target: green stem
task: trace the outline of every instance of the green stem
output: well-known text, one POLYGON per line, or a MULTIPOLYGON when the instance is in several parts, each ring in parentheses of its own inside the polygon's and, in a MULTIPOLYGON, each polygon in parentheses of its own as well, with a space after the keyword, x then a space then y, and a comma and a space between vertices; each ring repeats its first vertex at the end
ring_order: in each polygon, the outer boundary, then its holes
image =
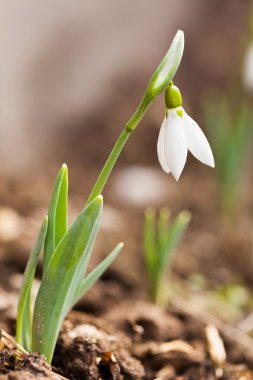
POLYGON ((152 101, 153 97, 146 93, 135 113, 127 123, 124 128, 116 142, 106 162, 103 167, 97 180, 87 200, 87 204, 91 202, 95 198, 102 193, 102 191, 117 160, 122 150, 128 139, 140 122, 152 101))

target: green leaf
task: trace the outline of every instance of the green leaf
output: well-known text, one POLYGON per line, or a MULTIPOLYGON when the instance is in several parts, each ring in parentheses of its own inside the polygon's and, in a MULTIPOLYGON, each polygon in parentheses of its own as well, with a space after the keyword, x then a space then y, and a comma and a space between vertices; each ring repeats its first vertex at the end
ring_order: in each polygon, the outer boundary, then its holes
POLYGON ((188 225, 191 218, 191 214, 187 211, 182 211, 178 216, 172 225, 170 226, 167 237, 167 240, 163 248, 163 250, 161 254, 160 269, 163 274, 165 271, 172 256, 172 254, 180 240, 188 225))
MULTIPOLYGON (((156 220, 155 213, 154 209, 150 208, 148 208, 145 213, 144 234, 144 252, 146 264, 149 272, 150 278, 156 266, 157 260, 157 254, 156 233, 156 229, 155 224, 156 220)), ((152 282, 152 277, 151 279, 152 282)))
POLYGON ((42 280, 35 304, 33 322, 33 351, 38 352, 45 355, 48 362, 51 362, 60 326, 65 316, 70 304, 73 304, 73 294, 80 285, 77 281, 83 268, 80 264, 85 256, 88 255, 94 243, 101 219, 102 211, 102 196, 98 196, 84 208, 62 239, 56 248, 48 264, 42 280))
POLYGON ((109 255, 101 262, 97 265, 95 269, 86 276, 82 281, 77 292, 76 293, 73 304, 72 303, 71 308, 81 299, 94 284, 100 277, 111 264, 117 256, 119 252, 120 252, 124 245, 123 243, 119 243, 109 255))
POLYGON ((48 218, 46 217, 41 227, 37 240, 27 263, 20 292, 18 305, 17 318, 16 339, 19 344, 24 347, 27 351, 31 351, 31 334, 30 311, 30 296, 31 288, 35 273, 40 253, 44 244, 46 236, 48 224, 48 218))
POLYGON ((62 238, 65 234, 67 230, 68 218, 68 170, 66 164, 63 164, 62 168, 63 174, 62 182, 60 188, 57 205, 56 211, 55 222, 55 247, 58 245, 62 238))
POLYGON ((156 254, 160 254, 161 251, 163 251, 163 247, 166 245, 169 227, 169 222, 171 213, 169 209, 165 207, 164 207, 160 210, 159 214, 157 226, 157 233, 158 245, 159 253, 156 254))
POLYGON ((63 164, 57 176, 52 193, 51 198, 50 204, 48 212, 48 230, 46 238, 44 253, 43 264, 43 274, 46 269, 52 255, 56 247, 66 232, 67 228, 67 208, 68 186, 68 172, 66 164, 63 164))

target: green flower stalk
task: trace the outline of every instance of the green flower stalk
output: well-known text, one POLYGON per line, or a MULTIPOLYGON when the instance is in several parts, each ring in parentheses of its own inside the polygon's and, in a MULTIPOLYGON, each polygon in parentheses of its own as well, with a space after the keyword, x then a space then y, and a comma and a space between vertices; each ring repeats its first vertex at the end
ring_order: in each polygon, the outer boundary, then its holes
POLYGON ((173 78, 181 61, 184 45, 184 36, 182 31, 178 31, 167 53, 152 77, 142 100, 135 113, 126 124, 110 154, 97 180, 83 209, 68 229, 68 167, 64 164, 58 174, 52 193, 48 214, 43 223, 36 243, 27 264, 20 293, 17 320, 17 342, 28 351, 34 351, 44 355, 49 363, 51 362, 61 324, 68 313, 79 300, 99 278, 117 256, 123 245, 121 243, 92 271, 87 276, 86 273, 91 253, 99 228, 103 206, 103 200, 101 193, 114 166, 126 142, 141 120, 151 103, 160 93, 166 89, 173 78), (43 251, 43 269, 42 278, 32 313, 30 302, 31 289, 41 251, 43 251))

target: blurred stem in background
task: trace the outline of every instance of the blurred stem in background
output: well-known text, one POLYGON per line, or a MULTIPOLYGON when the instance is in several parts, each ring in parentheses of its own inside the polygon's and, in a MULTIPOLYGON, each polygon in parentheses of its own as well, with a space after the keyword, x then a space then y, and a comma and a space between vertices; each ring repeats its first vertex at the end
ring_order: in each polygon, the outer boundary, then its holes
POLYGON ((211 99, 210 95, 206 98, 203 107, 205 120, 209 136, 213 143, 219 194, 219 206, 221 214, 228 217, 233 217, 241 206, 243 182, 246 174, 249 155, 249 148, 252 135, 252 126, 253 120, 251 108, 251 97, 253 93, 253 3, 252 1, 249 15, 248 28, 248 33, 245 40, 242 43, 238 58, 232 68, 232 72, 225 93, 216 93, 211 99))
POLYGON ((252 119, 250 110, 246 102, 242 101, 234 112, 231 111, 231 105, 228 99, 222 97, 216 102, 209 102, 205 106, 204 110, 205 116, 205 120, 208 130, 210 140, 213 140, 214 155, 216 163, 216 170, 218 183, 219 201, 219 207, 222 215, 226 215, 230 217, 234 215, 240 205, 239 195, 242 189, 242 184, 245 174, 247 163, 252 124, 252 119))
POLYGON ((182 238, 191 218, 191 214, 187 211, 183 211, 179 213, 173 222, 170 222, 170 212, 168 208, 162 208, 159 212, 158 219, 156 216, 155 210, 151 208, 146 210, 144 228, 144 255, 146 270, 148 274, 150 297, 153 302, 158 302, 162 301, 163 296, 167 297, 167 291, 168 287, 165 275, 170 273, 173 255, 177 246, 182 238))

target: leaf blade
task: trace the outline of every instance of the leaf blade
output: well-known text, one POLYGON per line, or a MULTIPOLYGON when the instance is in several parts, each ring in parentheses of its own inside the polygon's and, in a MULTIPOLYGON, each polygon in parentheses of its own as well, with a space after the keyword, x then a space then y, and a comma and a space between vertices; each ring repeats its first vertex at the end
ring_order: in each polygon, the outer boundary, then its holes
POLYGON ((63 164, 62 169, 63 167, 63 175, 62 182, 60 188, 57 205, 56 211, 55 222, 55 246, 57 246, 65 234, 67 230, 68 218, 68 170, 66 164, 63 164))
POLYGON ((181 212, 180 212, 175 221, 170 226, 168 235, 167 240, 163 248, 163 252, 161 256, 160 268, 162 272, 166 270, 168 263, 171 258, 172 254, 180 240, 187 227, 189 223, 191 218, 191 214, 187 211, 183 211, 181 212))
POLYGON ((108 256, 97 265, 96 268, 85 277, 81 283, 75 298, 71 307, 72 308, 79 300, 94 284, 111 264, 114 261, 118 254, 120 252, 124 245, 123 243, 119 243, 108 256))
POLYGON ((30 296, 31 288, 35 273, 40 253, 44 244, 46 236, 48 224, 48 219, 46 216, 42 225, 36 242, 27 263, 23 278, 22 286, 21 286, 19 299, 18 306, 17 317, 16 338, 17 342, 30 352, 31 349, 31 337, 30 308, 30 296))
POLYGON ((57 244, 56 243, 60 241, 64 230, 66 231, 67 215, 63 213, 66 212, 67 214, 67 204, 66 206, 67 198, 67 191, 68 175, 67 168, 66 164, 63 164, 56 178, 51 197, 50 202, 48 213, 48 230, 45 243, 43 262, 43 274, 46 269, 52 255, 57 244), (60 204, 58 203, 60 198, 60 204), (62 209, 60 210, 61 205, 62 209))
POLYGON ((72 283, 79 265, 80 259, 88 253, 94 242, 101 218, 102 208, 102 196, 99 196, 86 206, 76 219, 55 250, 49 262, 46 270, 44 274, 35 304, 33 322, 33 350, 45 355, 49 363, 51 361, 61 323, 65 316, 66 304, 70 301, 72 288, 77 283, 72 283), (50 302, 46 302, 49 298, 50 302))

